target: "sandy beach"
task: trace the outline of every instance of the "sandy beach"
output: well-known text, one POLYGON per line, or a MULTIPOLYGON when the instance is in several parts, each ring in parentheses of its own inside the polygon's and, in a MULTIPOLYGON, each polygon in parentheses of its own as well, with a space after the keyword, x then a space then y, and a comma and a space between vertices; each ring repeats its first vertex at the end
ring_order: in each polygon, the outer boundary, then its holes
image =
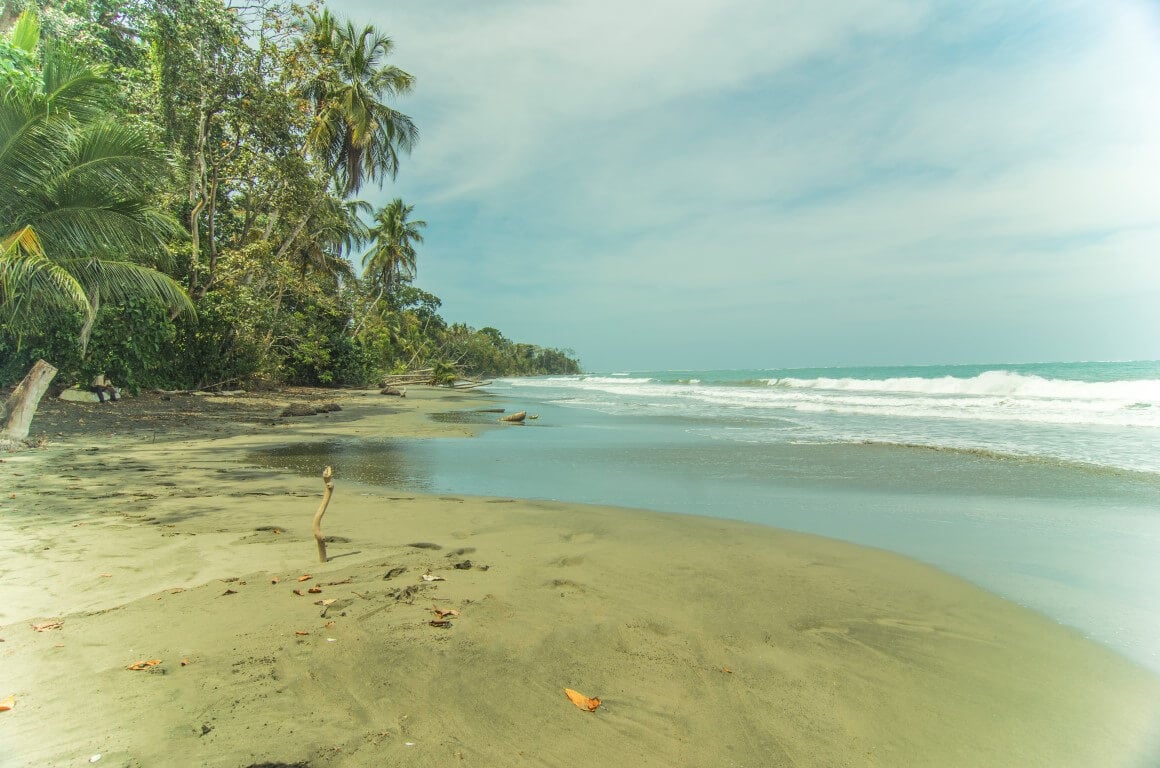
POLYGON ((247 451, 284 442, 362 436, 453 437, 484 427, 433 421, 430 414, 498 405, 485 395, 415 388, 403 400, 366 392, 303 391, 231 396, 148 395, 108 406, 46 402, 33 425, 45 447, 0 456, 0 700, 12 694, 16 705, 0 714, 0 766, 104 766, 753 766, 1150 766, 1160 757, 1160 679, 1079 634, 937 570, 882 551, 730 521, 558 503, 390 492, 344 480, 340 465, 323 529, 331 538, 328 563, 319 563, 310 527, 323 482, 243 464, 247 451), (288 403, 337 401, 343 410, 309 417, 279 418, 288 403), (564 696, 565 687, 602 699, 595 712, 582 711, 564 696))

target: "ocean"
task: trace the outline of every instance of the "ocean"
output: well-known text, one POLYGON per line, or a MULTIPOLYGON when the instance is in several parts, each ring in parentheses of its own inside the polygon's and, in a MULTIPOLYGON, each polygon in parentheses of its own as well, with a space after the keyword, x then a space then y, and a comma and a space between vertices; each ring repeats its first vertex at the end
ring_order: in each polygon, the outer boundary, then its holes
MULTIPOLYGON (((255 460, 314 474, 321 463, 332 463, 343 477, 399 489, 584 502, 738 519, 837 538, 921 559, 1052 618, 1160 673, 1160 362, 1122 362, 699 371, 617 371, 573 376, 499 380, 487 389, 503 406, 539 416, 526 425, 491 429, 474 439, 416 440, 375 439, 286 446, 255 460)), ((493 422, 495 414, 446 414, 450 420, 493 422)))

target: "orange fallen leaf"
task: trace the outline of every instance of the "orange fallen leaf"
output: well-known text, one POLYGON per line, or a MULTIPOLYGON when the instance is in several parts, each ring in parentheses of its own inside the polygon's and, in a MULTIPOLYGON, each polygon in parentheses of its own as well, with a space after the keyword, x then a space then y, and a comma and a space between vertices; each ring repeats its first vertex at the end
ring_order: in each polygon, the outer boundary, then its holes
POLYGON ((723 673, 732 674, 732 669, 727 666, 722 666, 722 671, 723 673))
POLYGON ((304 574, 296 579, 300 582, 308 580, 312 578, 312 574, 304 574))
POLYGON ((579 708, 588 711, 593 711, 602 704, 600 698, 590 698, 572 689, 565 688, 564 691, 570 700, 579 708))
POLYGON ((127 667, 128 670, 137 671, 145 670, 158 665, 162 663, 162 660, 158 659, 154 659, 152 660, 146 660, 135 662, 127 667))
POLYGON ((295 631, 295 635, 300 636, 306 636, 310 634, 311 633, 307 631, 297 630, 299 631, 295 631))
POLYGON ((307 592, 313 594, 317 594, 322 592, 322 588, 318 587, 310 587, 312 588, 308 588, 307 592))
POLYGON ((54 629, 61 629, 63 625, 63 620, 54 620, 50 621, 31 625, 35 631, 42 632, 54 629))
POLYGON ((460 615, 458 611, 453 609, 442 609, 436 606, 432 606, 432 610, 440 620, 448 616, 457 617, 460 615))
POLYGON ((10 694, 7 698, 0 700, 0 712, 8 711, 14 708, 15 704, 15 696, 10 694))

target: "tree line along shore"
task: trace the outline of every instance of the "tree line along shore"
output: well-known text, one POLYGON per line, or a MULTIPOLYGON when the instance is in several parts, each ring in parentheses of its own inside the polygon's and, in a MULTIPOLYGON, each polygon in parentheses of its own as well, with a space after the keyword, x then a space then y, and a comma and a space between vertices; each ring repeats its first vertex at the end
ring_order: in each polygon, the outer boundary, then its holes
POLYGON ((381 30, 337 17, 320 4, 301 5, 265 0, 238 5, 225 0, 28 0, 0 5, 0 388, 15 384, 42 358, 60 371, 53 386, 86 385, 98 374, 131 391, 249 384, 347 386, 377 383, 386 375, 428 369, 439 383, 466 376, 578 373, 574 352, 512 341, 494 327, 474 328, 444 319, 439 298, 415 284, 426 221, 401 197, 376 208, 361 198, 392 181, 419 138, 419 127, 396 104, 416 87, 414 76, 392 62, 393 41, 381 30))

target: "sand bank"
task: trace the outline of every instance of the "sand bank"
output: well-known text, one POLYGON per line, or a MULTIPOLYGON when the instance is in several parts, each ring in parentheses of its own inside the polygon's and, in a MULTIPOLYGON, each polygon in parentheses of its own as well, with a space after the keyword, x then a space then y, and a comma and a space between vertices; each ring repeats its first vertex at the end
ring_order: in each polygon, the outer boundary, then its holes
POLYGON ((0 467, 0 699, 14 693, 17 707, 0 715, 0 766, 73 766, 101 754, 100 766, 366 765, 848 766, 1145 766, 1160 756, 1160 680, 1078 634, 931 568, 884 552, 728 521, 562 504, 388 492, 343 481, 341 466, 323 530, 335 537, 329 563, 319 564, 309 526, 322 481, 245 467, 239 458, 259 445, 336 435, 461 435, 471 427, 431 422, 427 413, 482 405, 466 394, 416 390, 405 401, 346 393, 341 413, 290 420, 276 417, 291 396, 127 401, 115 407, 51 404, 43 415, 52 442, 44 449, 6 456, 0 467), (603 699, 595 713, 581 712, 564 697, 565 686, 603 699), (144 672, 125 669, 136 661, 162 660, 144 672))

